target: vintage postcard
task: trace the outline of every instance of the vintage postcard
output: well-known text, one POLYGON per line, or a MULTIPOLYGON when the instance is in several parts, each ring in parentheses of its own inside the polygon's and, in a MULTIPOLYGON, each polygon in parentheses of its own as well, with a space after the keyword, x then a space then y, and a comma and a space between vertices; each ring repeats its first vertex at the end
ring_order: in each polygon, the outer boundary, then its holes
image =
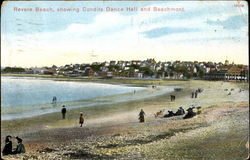
POLYGON ((113 159, 180 160, 221 159, 232 160, 249 158, 249 44, 248 2, 238 0, 236 1, 4 1, 1 6, 1 159, 21 159, 25 160, 36 159, 46 160, 93 159, 113 159))

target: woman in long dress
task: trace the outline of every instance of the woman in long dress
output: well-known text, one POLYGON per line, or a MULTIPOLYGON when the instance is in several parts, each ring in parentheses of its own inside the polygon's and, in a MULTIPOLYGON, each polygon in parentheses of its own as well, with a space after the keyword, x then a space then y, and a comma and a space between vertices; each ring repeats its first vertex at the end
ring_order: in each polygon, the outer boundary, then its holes
POLYGON ((144 119, 145 113, 142 108, 139 114, 139 119, 141 123, 145 122, 145 117, 144 119))

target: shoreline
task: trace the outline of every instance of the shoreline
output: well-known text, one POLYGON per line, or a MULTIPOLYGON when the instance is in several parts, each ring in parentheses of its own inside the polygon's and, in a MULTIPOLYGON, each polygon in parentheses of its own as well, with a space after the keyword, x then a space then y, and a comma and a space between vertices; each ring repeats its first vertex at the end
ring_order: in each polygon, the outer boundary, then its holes
POLYGON ((5 73, 1 73, 1 76, 14 77, 19 77, 26 78, 24 77, 30 78, 45 79, 61 81, 73 81, 80 82, 107 83, 112 83, 110 84, 117 83, 123 85, 129 84, 130 85, 149 85, 153 83, 166 82, 175 82, 188 81, 190 80, 182 79, 165 79, 149 78, 143 79, 145 78, 138 78, 120 77, 115 77, 110 79, 97 77, 90 77, 84 76, 74 77, 59 75, 47 75, 29 74, 15 74, 5 73))
MULTIPOLYGON (((152 89, 148 87, 142 90, 136 91, 136 93, 131 93, 131 92, 112 95, 108 96, 104 96, 95 98, 79 100, 63 102, 58 102, 55 104, 50 104, 52 103, 46 104, 38 104, 28 105, 31 106, 35 107, 40 110, 36 111, 31 111, 27 110, 26 112, 20 114, 14 113, 7 113, 6 115, 2 115, 2 121, 18 119, 33 117, 41 115, 46 114, 57 112, 60 110, 62 105, 66 105, 69 110, 77 108, 93 107, 97 106, 110 105, 116 103, 126 102, 146 99, 149 97, 155 97, 174 92, 174 88, 173 87, 165 86, 161 86, 163 87, 159 87, 156 89, 152 89), (51 105, 55 105, 52 108, 51 105), (6 116, 6 118, 3 117, 6 116), (15 118, 10 118, 13 117, 15 118)), ((17 112, 19 111, 14 111, 17 112)))
MULTIPOLYGON (((170 98, 168 98, 172 92, 168 92, 170 93, 165 93, 151 97, 141 98, 143 97, 137 96, 140 98, 132 100, 127 100, 115 102, 109 103, 111 104, 104 104, 104 103, 91 106, 86 106, 88 107, 83 106, 76 108, 71 108, 67 107, 68 109, 68 113, 67 111, 68 116, 68 120, 72 120, 74 115, 77 117, 80 112, 82 112, 87 113, 84 115, 91 119, 94 118, 99 117, 106 116, 105 114, 109 114, 112 112, 119 112, 124 111, 131 108, 127 105, 134 104, 138 103, 136 104, 144 103, 144 102, 148 103, 151 101, 156 101, 160 99, 163 97, 170 100, 170 98), (104 115, 100 115, 102 111, 104 115)), ((16 123, 13 121, 29 121, 37 118, 40 119, 51 119, 51 117, 57 117, 56 120, 61 120, 61 106, 58 111, 35 116, 22 118, 18 119, 7 120, 1 121, 3 126, 6 122, 7 123, 10 130, 10 128, 16 128, 14 124, 16 123), (9 125, 12 124, 14 125, 11 127, 9 125)), ((152 91, 151 89, 146 89, 145 91, 141 91, 139 92, 144 92, 145 94, 152 91)), ((112 97, 116 97, 123 98, 123 95, 116 95, 112 97)), ((106 99, 103 97, 98 98, 100 99, 96 99, 96 101, 106 99)), ((134 95, 130 93, 124 95, 133 95, 132 96, 134 95)), ((105 97, 109 99, 110 96, 105 97)), ((76 102, 78 101, 73 101, 76 102)))
MULTIPOLYGON (((153 101, 157 101, 158 99, 162 99, 162 97, 165 97, 170 101, 169 95, 172 93, 168 93, 159 96, 159 95, 155 97, 129 101, 125 102, 121 102, 110 104, 105 104, 96 106, 86 107, 82 107, 71 109, 68 113, 68 120, 72 121, 72 119, 76 119, 76 118, 80 112, 85 112, 88 119, 99 117, 101 112, 108 113, 125 111, 132 108, 128 106, 131 105, 138 104, 146 102, 150 103, 153 99, 153 101), (125 106, 123 107, 116 107, 120 105, 125 106)), ((62 120, 61 119, 61 112, 60 110, 57 112, 49 113, 37 116, 18 119, 11 120, 1 121, 2 127, 1 127, 1 131, 7 130, 13 131, 14 130, 18 130, 18 132, 22 132, 19 130, 34 130, 31 128, 35 125, 39 125, 38 124, 44 127, 44 126, 48 126, 49 123, 51 123, 62 120), (25 124, 29 124, 27 126, 19 125, 15 124, 20 121, 24 121, 25 124), (29 123, 30 120, 33 123, 29 123), (36 120, 33 122, 34 118, 36 120), (4 130, 2 128, 6 128, 4 130)), ((179 82, 179 81, 171 84, 171 86, 174 85, 179 84, 179 82)), ((181 85, 183 88, 183 83, 180 83, 180 87, 181 85)), ((132 107, 134 109, 139 107, 132 107)), ((160 84, 164 86, 166 85, 164 84, 160 84)), ((38 129, 41 127, 35 127, 38 129)), ((192 91, 188 89, 189 90, 188 92, 192 91)))

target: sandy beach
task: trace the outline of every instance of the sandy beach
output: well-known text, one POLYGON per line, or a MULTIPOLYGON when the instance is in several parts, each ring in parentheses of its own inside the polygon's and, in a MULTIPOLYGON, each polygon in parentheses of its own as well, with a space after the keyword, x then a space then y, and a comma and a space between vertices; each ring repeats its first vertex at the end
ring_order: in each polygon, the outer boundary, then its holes
MULTIPOLYGON (((83 107, 72 109, 67 112, 66 119, 62 120, 60 111, 29 118, 25 118, 1 122, 1 149, 4 145, 4 139, 6 135, 18 136, 22 138, 27 152, 23 154, 17 155, 2 156, 3 159, 52 159, 56 160, 61 159, 193 159, 245 159, 248 155, 248 151, 245 145, 248 139, 249 131, 249 92, 247 83, 196 81, 163 81, 143 82, 143 85, 152 84, 156 85, 156 89, 150 89, 143 93, 134 93, 138 98, 125 101, 88 107, 83 107), (181 105, 185 110, 192 105, 196 106, 201 106, 201 114, 190 119, 183 119, 183 116, 178 116, 167 118, 160 117, 155 118, 154 113, 164 109, 176 112, 181 105), (170 93, 156 95, 166 86, 178 86, 183 88, 183 90, 170 93), (146 112, 146 123, 138 123, 138 115, 141 108, 146 112), (191 98, 191 92, 199 88, 205 89, 204 91, 198 94, 198 98, 191 98), (78 120, 80 112, 83 112, 85 119, 83 127, 79 127, 78 120), (143 98, 139 98, 144 94, 151 94, 156 96, 143 98), (172 102, 170 100, 170 94, 175 94, 176 100, 172 102), (233 89, 230 96, 225 89, 233 89)), ((139 85, 138 81, 130 85, 139 85)), ((13 146, 17 145, 14 138, 13 146)))

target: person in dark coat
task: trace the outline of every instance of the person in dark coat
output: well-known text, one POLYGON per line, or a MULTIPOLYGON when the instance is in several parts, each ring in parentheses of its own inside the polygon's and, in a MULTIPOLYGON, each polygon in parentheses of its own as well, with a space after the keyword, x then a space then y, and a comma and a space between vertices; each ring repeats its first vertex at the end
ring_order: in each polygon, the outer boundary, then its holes
POLYGON ((195 98, 197 98, 198 92, 196 90, 195 92, 194 95, 195 93, 195 98))
POLYGON ((192 94, 191 98, 194 98, 194 92, 192 92, 192 94))
POLYGON ((144 119, 145 113, 142 108, 139 114, 139 119, 141 123, 145 122, 145 117, 144 119))
POLYGON ((16 138, 18 142, 17 146, 14 152, 12 153, 15 154, 19 154, 27 152, 26 151, 24 145, 22 143, 22 139, 18 137, 16 137, 16 138))
POLYGON ((65 119, 66 111, 65 105, 61 106, 63 107, 61 111, 62 115, 62 119, 65 119))
POLYGON ((179 108, 181 111, 182 115, 185 114, 185 110, 181 107, 179 108))
POLYGON ((178 110, 175 114, 176 116, 185 114, 185 112, 183 108, 181 107, 180 106, 178 110))
POLYGON ((191 118, 197 115, 196 114, 193 110, 194 108, 194 107, 191 107, 187 109, 188 113, 182 118, 184 119, 191 118))
POLYGON ((169 110, 171 111, 168 111, 168 114, 166 114, 165 113, 164 118, 176 116, 175 115, 173 112, 174 111, 169 110))
POLYGON ((52 103, 56 103, 57 100, 56 96, 54 96, 52 102, 52 103))
POLYGON ((81 113, 79 119, 79 123, 81 128, 82 126, 82 125, 84 122, 83 114, 81 113))
POLYGON ((7 155, 12 154, 12 141, 8 138, 12 138, 11 137, 9 134, 7 137, 6 135, 5 141, 5 145, 2 152, 3 155, 7 155))
POLYGON ((200 94, 203 90, 204 89, 198 88, 198 91, 200 94))

